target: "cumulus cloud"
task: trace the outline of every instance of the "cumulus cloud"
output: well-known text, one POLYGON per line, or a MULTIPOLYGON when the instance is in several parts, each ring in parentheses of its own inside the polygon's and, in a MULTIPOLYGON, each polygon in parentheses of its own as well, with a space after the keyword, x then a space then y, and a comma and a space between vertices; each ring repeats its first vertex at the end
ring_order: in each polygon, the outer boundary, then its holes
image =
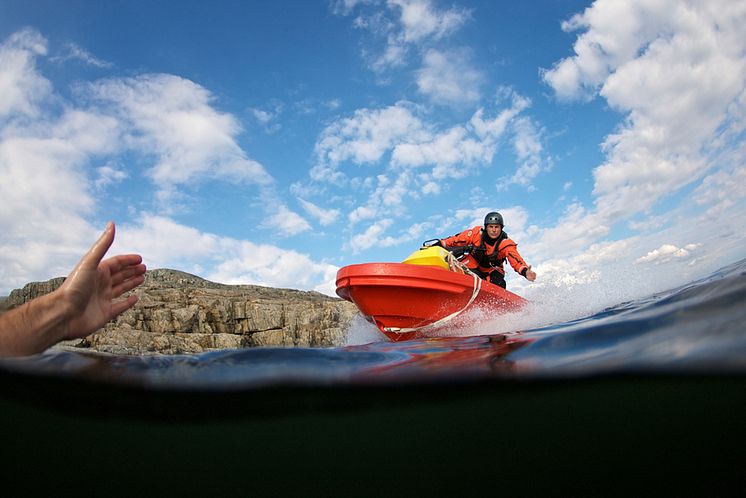
POLYGON ((340 215, 340 211, 337 209, 324 209, 315 204, 300 198, 298 200, 306 212, 312 217, 318 220, 321 225, 326 226, 330 225, 336 222, 340 215))
MULTIPOLYGON (((466 124, 454 126, 442 132, 423 135, 423 139, 405 141, 396 145, 392 153, 391 163, 395 166, 418 167, 425 165, 433 165, 432 175, 435 179, 462 178, 471 174, 471 169, 462 167, 479 164, 486 165, 491 162, 500 142, 508 127, 516 123, 520 114, 530 105, 530 100, 510 91, 510 106, 500 111, 492 118, 485 117, 485 108, 479 108, 466 124)), ((533 150, 526 146, 517 151, 527 157, 531 152, 530 159, 534 158, 533 150)), ((515 135, 522 137, 528 134, 519 130, 515 135)), ((528 144, 528 139, 523 140, 528 144)))
POLYGON ((0 179, 0 197, 3 201, 3 208, 0 212, 0 284, 6 291, 32 280, 66 274, 99 231, 87 221, 94 206, 87 166, 91 158, 104 156, 116 151, 121 128, 115 119, 95 112, 68 107, 59 110, 52 86, 36 69, 36 59, 47 53, 47 40, 37 31, 26 29, 14 34, 0 44, 0 179))
POLYGON ((647 253, 646 255, 635 260, 633 264, 660 264, 667 263, 676 259, 687 259, 693 257, 693 252, 702 247, 703 244, 699 243, 692 243, 680 248, 672 244, 665 244, 654 250, 647 253))
POLYGON ((720 170, 704 178, 701 184, 693 193, 693 198, 698 206, 707 206, 706 216, 712 220, 716 220, 728 212, 729 209, 746 198, 746 165, 739 165, 732 171, 720 170))
POLYGON ((118 135, 118 125, 112 118, 70 109, 57 119, 43 124, 36 123, 28 128, 16 126, 3 129, 0 138, 0 196, 3 200, 3 208, 0 212, 0 231, 3 235, 0 244, 0 280, 3 286, 14 287, 45 275, 64 275, 95 236, 97 230, 87 220, 94 206, 90 190, 91 185, 85 167, 91 157, 110 153, 118 135))
POLYGON ((473 68, 469 61, 468 53, 463 50, 443 51, 431 49, 425 53, 422 68, 417 71, 417 83, 419 91, 431 99, 434 103, 460 105, 473 103, 481 99, 480 87, 483 83, 484 78, 481 72, 473 68))
POLYGON ((543 147, 539 130, 537 130, 533 120, 527 117, 523 116, 516 119, 513 125, 514 134, 513 139, 513 145, 518 163, 518 167, 512 176, 502 178, 498 183, 497 188, 499 192, 505 190, 511 185, 519 185, 525 187, 530 191, 534 191, 533 181, 540 173, 551 166, 543 156, 543 147))
POLYGON ((469 135, 469 131, 465 127, 457 126, 438 134, 428 141, 403 143, 396 146, 392 156, 392 164, 411 167, 426 165, 435 165, 432 176, 437 179, 452 178, 462 178, 469 175, 469 169, 455 166, 482 164, 490 163, 496 149, 496 144, 492 141, 481 141, 469 135))
POLYGON ((383 216, 400 217, 406 210, 405 201, 415 198, 419 195, 413 188, 414 177, 406 171, 398 174, 393 181, 387 175, 377 175, 376 180, 376 186, 370 194, 366 203, 357 207, 350 212, 348 216, 349 221, 354 224, 360 221, 374 219, 383 216))
POLYGON ((36 58, 47 54, 47 40, 37 31, 30 29, 25 29, 13 34, 0 44, 0 119, 4 118, 13 113, 25 116, 35 116, 38 112, 38 104, 49 96, 52 90, 51 83, 36 70, 36 58))
POLYGON ((257 121, 267 133, 275 133, 282 129, 282 126, 279 120, 285 106, 282 102, 273 100, 268 105, 263 108, 249 108, 248 111, 253 118, 257 121))
POLYGON ((178 268, 197 273, 210 280, 228 284, 248 284, 316 290, 334 296, 333 281, 339 267, 326 263, 314 261, 306 254, 268 244, 260 244, 204 232, 177 222, 167 217, 144 213, 137 222, 121 226, 114 251, 140 253, 151 268, 163 267, 178 268))
MULTIPOLYGON (((372 10, 366 10, 358 15, 353 22, 355 27, 371 32, 375 37, 384 40, 384 46, 377 55, 371 55, 367 50, 364 54, 370 61, 370 68, 379 73, 404 65, 412 47, 422 49, 449 36, 463 26, 471 17, 471 10, 455 6, 448 9, 440 9, 430 0, 388 0, 383 8, 384 2, 348 0, 332 3, 332 11, 340 15, 350 15, 354 10, 372 6, 372 10)), ((470 73, 475 71, 468 67, 470 73)))
POLYGON ((375 219, 382 216, 400 218, 407 212, 406 201, 440 193, 449 180, 476 176, 481 169, 490 167, 495 154, 508 131, 512 131, 515 150, 520 165, 515 182, 528 187, 537 174, 545 169, 543 165, 543 150, 538 132, 531 121, 520 120, 522 114, 530 105, 530 100, 505 87, 498 90, 497 109, 478 108, 467 122, 439 131, 435 125, 427 124, 414 113, 410 105, 402 103, 382 109, 359 109, 352 117, 340 119, 325 128, 316 144, 317 165, 310 171, 312 180, 334 181, 344 174, 339 169, 350 163, 361 165, 382 165, 387 172, 369 178, 367 182, 350 182, 353 187, 367 191, 367 200, 350 209, 348 219, 353 223, 375 219))
POLYGON ((540 259, 548 259, 562 257, 568 257, 573 254, 578 254, 585 250, 595 242, 608 235, 611 229, 597 213, 590 211, 577 201, 567 206, 559 217, 556 226, 543 230, 537 235, 538 239, 533 244, 535 252, 540 259))
MULTIPOLYGON (((119 167, 111 155, 130 154, 135 161, 156 158, 148 173, 158 188, 154 195, 176 195, 180 186, 206 178, 245 184, 259 184, 263 197, 272 197, 272 179, 262 166, 248 158, 235 141, 240 129, 234 117, 212 108, 212 97, 206 89, 188 80, 170 75, 149 75, 79 84, 73 102, 53 93, 52 84, 38 72, 35 59, 47 53, 47 40, 34 30, 22 30, 0 44, 0 198, 4 199, 0 216, 0 295, 31 281, 66 275, 102 229, 91 221, 100 212, 92 193, 126 179, 133 171, 119 167)), ((312 289, 333 294, 333 278, 338 267, 314 261, 307 255, 270 245, 260 245, 203 232, 161 215, 144 214, 137 222, 120 224, 113 252, 141 252, 149 266, 178 268, 230 283, 246 283, 312 289)), ((311 228, 302 217, 283 206, 267 213, 274 225, 291 234, 311 228)), ((333 212, 318 210, 322 221, 332 218, 333 212)))
POLYGON ((209 91, 190 80, 167 74, 153 74, 133 78, 104 80, 90 84, 88 88, 96 101, 115 106, 119 118, 125 120, 132 130, 128 137, 133 146, 156 157, 156 163, 147 173, 164 192, 168 192, 180 185, 197 181, 203 178, 213 178, 237 183, 267 185, 273 182, 272 178, 261 164, 249 158, 236 142, 240 127, 232 115, 218 111, 211 106, 212 97, 209 91))
POLYGON ((349 243, 350 247, 354 253, 359 253, 360 251, 369 249, 377 245, 381 235, 394 222, 390 219, 382 219, 372 224, 362 233, 357 234, 352 237, 349 243))
POLYGON ((645 0, 622 2, 599 0, 563 25, 563 29, 581 31, 574 48, 575 55, 562 60, 544 74, 544 78, 560 98, 571 99, 601 95, 613 108, 626 115, 623 124, 603 142, 606 161, 594 170, 596 209, 591 214, 599 226, 607 226, 640 212, 646 212, 660 199, 703 177, 714 166, 714 159, 733 144, 723 137, 733 137, 743 130, 743 97, 746 84, 746 39, 743 35, 743 27, 746 23, 746 4, 727 0, 710 2, 672 1, 653 2, 645 0))
POLYGON ((402 28, 402 37, 405 42, 416 42, 428 37, 440 39, 458 30, 470 17, 470 11, 463 8, 453 7, 447 10, 440 10, 434 7, 432 0, 389 0, 388 5, 397 7, 401 10, 400 20, 402 28))
POLYGON ((273 213, 269 214, 266 220, 262 223, 262 227, 269 229, 275 229, 278 236, 283 237, 293 236, 311 229, 310 224, 299 214, 291 210, 286 205, 282 204, 275 208, 273 213))
POLYGON ((122 181, 130 175, 125 170, 109 165, 96 168, 96 172, 98 176, 94 182, 95 187, 98 189, 102 189, 108 186, 122 181))
POLYGON ((351 161, 357 164, 368 164, 378 162, 387 151, 397 144, 406 141, 429 136, 425 126, 405 103, 400 103, 381 109, 358 109, 351 118, 344 118, 330 125, 323 130, 315 146, 317 164, 311 171, 312 179, 325 181, 333 177, 338 164, 345 161, 351 161))

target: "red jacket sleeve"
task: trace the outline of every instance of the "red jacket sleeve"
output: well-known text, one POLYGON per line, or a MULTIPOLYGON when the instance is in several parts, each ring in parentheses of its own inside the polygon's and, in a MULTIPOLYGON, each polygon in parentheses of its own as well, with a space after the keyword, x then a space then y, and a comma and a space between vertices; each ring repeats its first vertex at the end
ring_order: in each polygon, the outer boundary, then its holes
POLYGON ((473 228, 465 230, 458 234, 441 240, 442 245, 445 247, 455 247, 462 246, 474 243, 474 238, 479 236, 481 233, 481 227, 478 226, 473 228))
POLYGON ((521 274, 528 266, 517 250, 517 244, 511 239, 505 239, 501 244, 498 257, 506 260, 517 273, 521 274))

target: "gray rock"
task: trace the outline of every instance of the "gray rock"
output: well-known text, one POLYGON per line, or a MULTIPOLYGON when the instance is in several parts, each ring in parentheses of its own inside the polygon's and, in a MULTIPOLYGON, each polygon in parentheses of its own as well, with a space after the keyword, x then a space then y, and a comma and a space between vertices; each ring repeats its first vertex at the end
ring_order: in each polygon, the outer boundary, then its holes
MULTIPOLYGON (((62 346, 86 347, 97 351, 121 354, 140 354, 153 353, 170 354, 193 353, 217 349, 262 346, 335 346, 344 343, 346 329, 358 311, 354 304, 315 292, 281 289, 250 285, 228 285, 213 283, 193 275, 175 270, 158 269, 147 272, 145 282, 133 292, 139 296, 138 304, 115 319, 98 332, 82 340, 68 341, 62 346)), ((12 291, 4 304, 11 308, 56 289, 65 279, 59 278, 44 282, 29 283, 21 289, 12 291)))

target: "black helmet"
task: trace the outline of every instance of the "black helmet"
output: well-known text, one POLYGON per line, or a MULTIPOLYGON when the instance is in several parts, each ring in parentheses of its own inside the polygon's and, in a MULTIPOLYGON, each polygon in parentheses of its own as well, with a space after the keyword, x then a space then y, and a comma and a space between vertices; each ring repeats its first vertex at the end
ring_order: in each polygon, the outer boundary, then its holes
POLYGON ((491 212, 486 215, 484 222, 484 226, 497 224, 502 227, 504 224, 503 218, 501 214, 497 212, 491 212))

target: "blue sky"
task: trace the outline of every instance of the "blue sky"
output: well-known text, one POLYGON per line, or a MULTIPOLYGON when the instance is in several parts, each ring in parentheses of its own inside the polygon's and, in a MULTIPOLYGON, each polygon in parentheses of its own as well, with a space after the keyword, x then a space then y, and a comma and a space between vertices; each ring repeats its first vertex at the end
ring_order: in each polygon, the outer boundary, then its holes
POLYGON ((746 79, 746 2, 721 1, 531 2, 381 0, 242 2, 0 1, 0 295, 28 282, 65 274, 111 218, 118 226, 114 252, 139 251, 149 266, 180 269, 216 281, 308 289, 333 294, 335 272, 343 265, 373 261, 400 261, 427 239, 448 236, 479 223, 488 210, 498 209, 506 217, 506 229, 540 277, 534 285, 512 275, 508 285, 519 293, 615 281, 630 273, 674 285, 744 257, 746 79))

